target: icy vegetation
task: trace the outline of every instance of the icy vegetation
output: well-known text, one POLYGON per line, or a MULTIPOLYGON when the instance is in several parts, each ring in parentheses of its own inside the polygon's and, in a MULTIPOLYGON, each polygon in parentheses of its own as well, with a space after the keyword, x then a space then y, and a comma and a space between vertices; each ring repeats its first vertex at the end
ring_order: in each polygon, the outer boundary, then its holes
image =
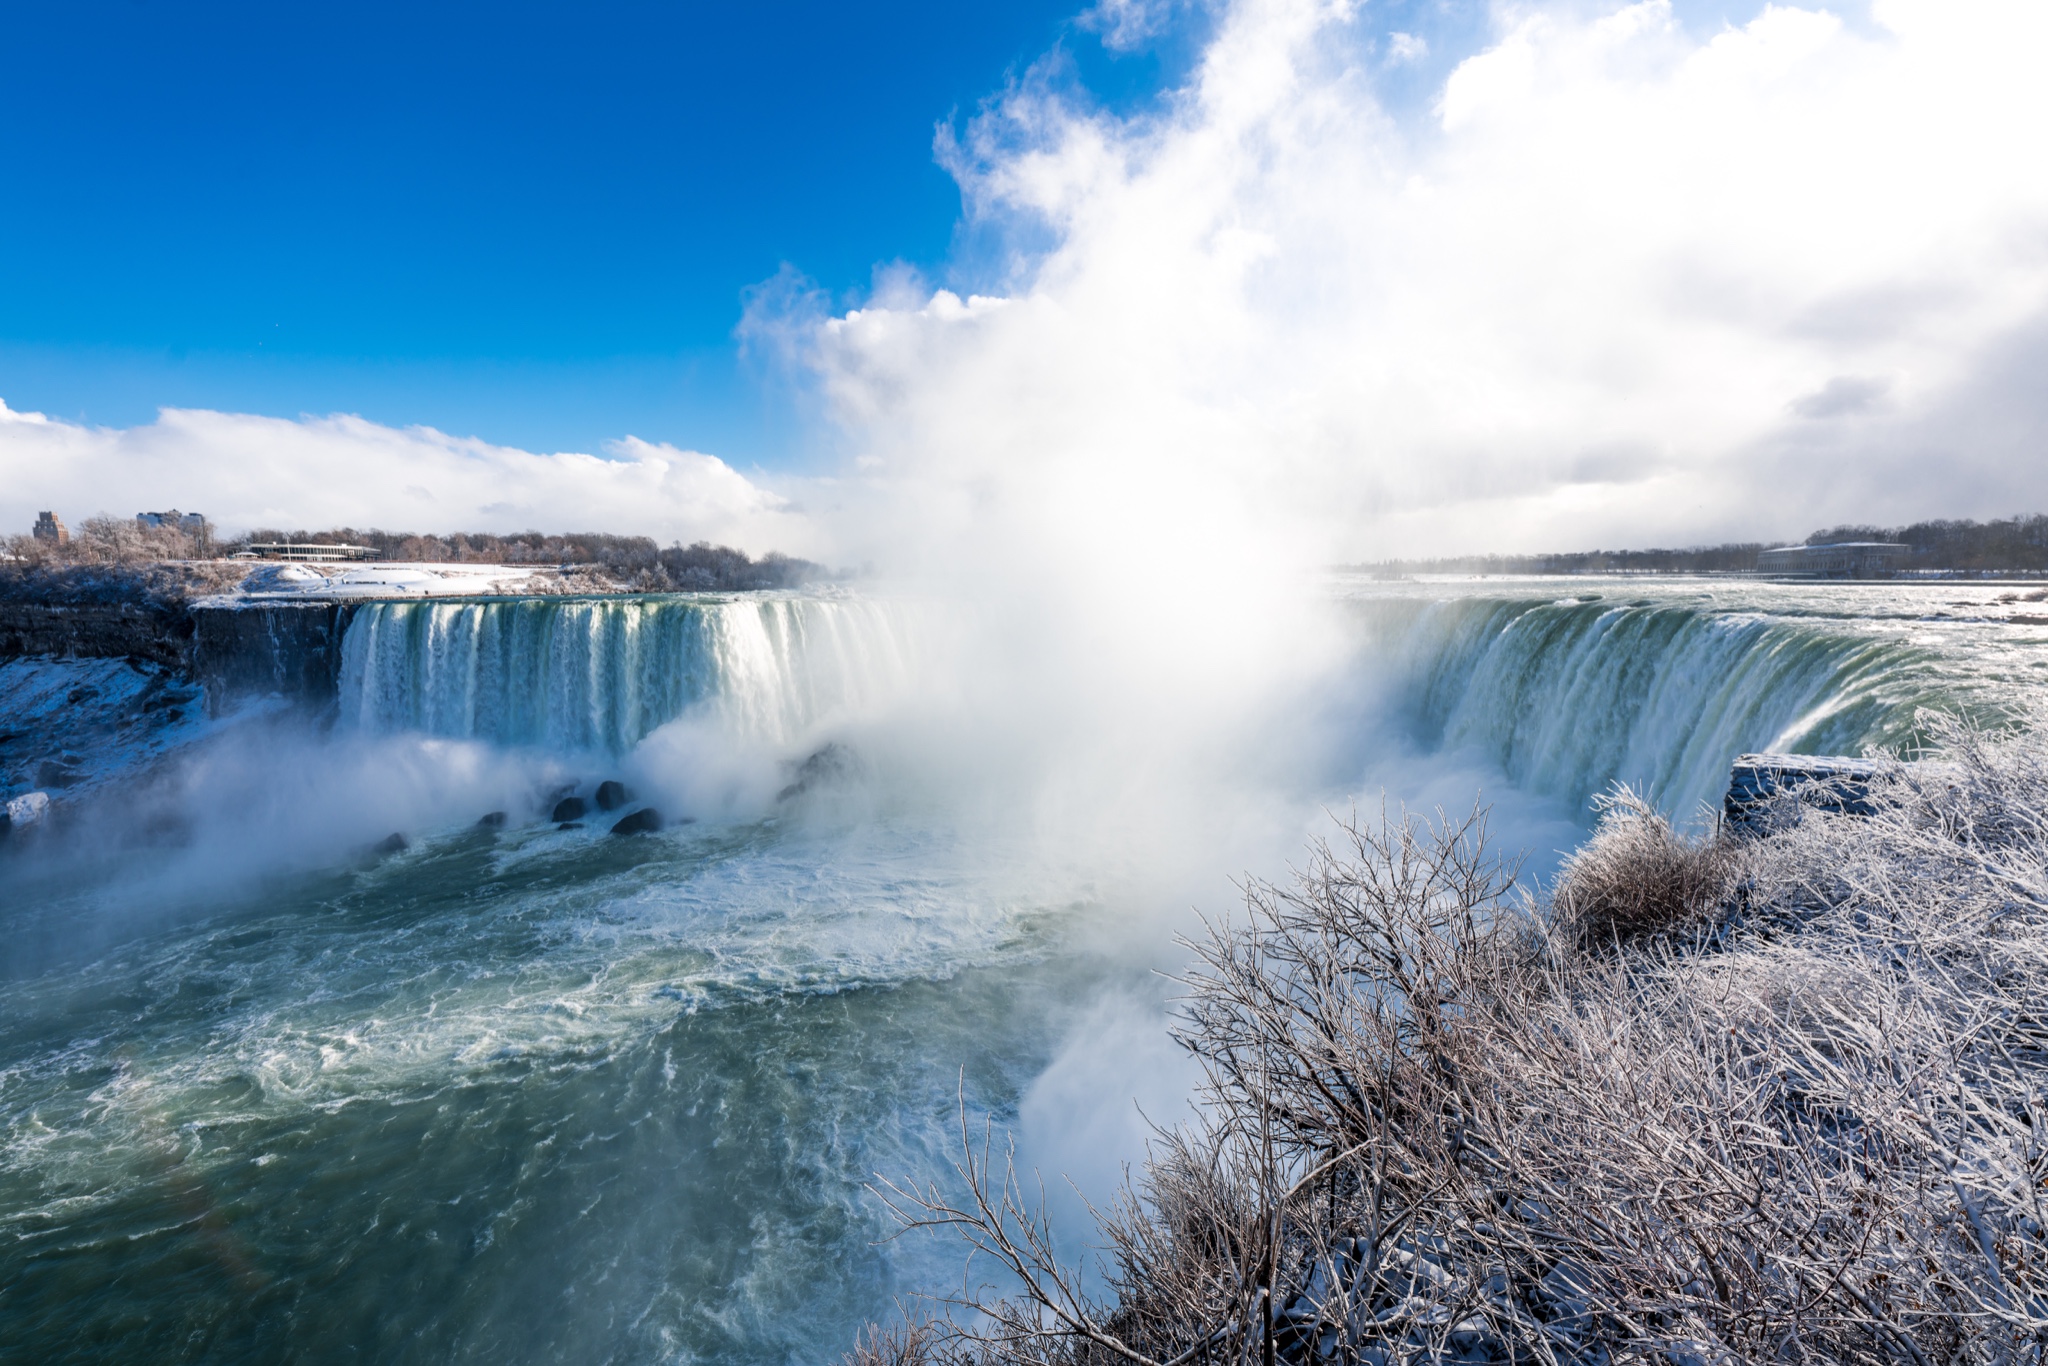
POLYGON ((1620 793, 1546 897, 1532 902, 1487 845, 1484 820, 1353 819, 1290 886, 1249 883, 1245 915, 1196 937, 1178 1036, 1206 1068, 1205 1105, 1195 1126, 1160 1135, 1136 1192, 1101 1218, 1102 1263, 1091 1278, 1064 1257, 1023 1178, 963 1124, 962 1186, 884 1191, 904 1221, 964 1232, 976 1255, 948 1312, 868 1339, 855 1362, 1905 1362, 2035 1361, 2048 1340, 2048 970, 2048 770, 2039 730, 2000 738, 1934 718, 1947 762, 1903 766, 1879 785, 1877 815, 1836 815, 1782 796, 1771 833, 1740 841, 1684 839, 1643 803, 1620 793))

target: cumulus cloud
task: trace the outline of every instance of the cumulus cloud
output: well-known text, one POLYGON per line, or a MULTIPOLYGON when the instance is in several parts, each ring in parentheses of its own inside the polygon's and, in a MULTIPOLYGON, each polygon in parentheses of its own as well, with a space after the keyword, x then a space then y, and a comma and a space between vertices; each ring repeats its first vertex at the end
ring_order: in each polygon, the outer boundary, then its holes
POLYGON ((1087 557, 1103 573, 1164 561, 1222 578, 1264 561, 1785 535, 1834 518, 2001 514, 2048 502, 2040 386, 2019 378, 2048 314, 2048 162, 2033 144, 2048 121, 2048 8, 2016 0, 1878 0, 1855 25, 1823 9, 1773 5, 1715 33, 1691 33, 1660 0, 1596 11, 1579 4, 1502 8, 1485 47, 1458 64, 1421 116, 1395 116, 1377 99, 1374 51, 1391 52, 1359 6, 1315 0, 1235 0, 1187 86, 1154 112, 1122 120, 1026 79, 973 126, 954 157, 974 218, 1050 246, 1018 255, 988 294, 885 299, 818 324, 808 354, 835 413, 925 535, 952 559, 1087 557))
POLYGON ((1396 31, 1387 36, 1386 59, 1389 64, 1414 63, 1428 55, 1428 45, 1425 39, 1417 35, 1396 31))
POLYGON ((1098 0, 1095 4, 1080 16, 1080 25, 1098 32, 1105 47, 1113 51, 1126 52, 1138 48, 1165 29, 1176 6, 1175 0, 1098 0))
POLYGON ((714 456, 626 437, 601 456, 577 453, 539 454, 419 427, 395 429, 347 415, 287 419, 200 410, 166 409, 150 424, 123 429, 91 427, 9 409, 0 402, 0 526, 25 532, 38 510, 49 508, 72 520, 102 512, 118 515, 173 506, 203 512, 225 531, 346 525, 430 531, 598 530, 652 536, 661 541, 706 539, 753 549, 813 549, 813 530, 782 495, 758 485, 714 456))

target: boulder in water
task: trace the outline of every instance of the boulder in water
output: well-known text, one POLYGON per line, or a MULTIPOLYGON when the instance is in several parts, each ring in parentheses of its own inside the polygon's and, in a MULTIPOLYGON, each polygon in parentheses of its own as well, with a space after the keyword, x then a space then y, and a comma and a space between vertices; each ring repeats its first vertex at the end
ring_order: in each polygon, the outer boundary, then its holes
POLYGON ((550 817, 553 822, 562 823, 577 821, 589 811, 589 803, 583 798, 575 796, 567 796, 559 800, 553 808, 550 817))
POLYGON ((492 811, 481 817, 476 824, 479 828, 496 829, 502 828, 506 825, 508 818, 507 812, 501 811, 492 811))
POLYGON ((855 772, 858 763, 851 752, 836 742, 829 742, 795 766, 794 780, 778 792, 775 800, 779 803, 789 801, 823 784, 844 780, 855 772))
POLYGON ((371 852, 381 856, 403 852, 410 847, 410 842, 402 833, 394 832, 372 847, 371 852))
POLYGON ((621 819, 612 826, 610 833, 616 836, 658 832, 663 828, 663 819, 659 811, 650 806, 631 813, 621 819))
POLYGON ((610 811, 622 806, 631 800, 632 794, 623 784, 615 780, 605 780, 596 788, 595 801, 598 808, 603 811, 610 811))
POLYGON ((561 831, 578 830, 584 828, 582 821, 566 821, 558 824, 556 828, 561 831))

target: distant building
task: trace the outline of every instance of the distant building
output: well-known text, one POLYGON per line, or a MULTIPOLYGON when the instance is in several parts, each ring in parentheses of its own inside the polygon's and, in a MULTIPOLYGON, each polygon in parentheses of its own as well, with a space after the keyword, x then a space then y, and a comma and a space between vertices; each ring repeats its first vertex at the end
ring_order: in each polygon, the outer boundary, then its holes
POLYGON ((1758 554, 1758 573, 1775 576, 1838 578, 1880 578, 1893 576, 1911 549, 1903 544, 1876 542, 1843 542, 1821 545, 1801 545, 1764 550, 1758 554))
POLYGON ((136 514, 136 519, 139 524, 156 529, 168 528, 194 535, 203 535, 206 528, 206 518, 200 513, 182 513, 176 509, 165 512, 144 512, 136 514))
POLYGON ((35 539, 59 545, 67 544, 70 538, 68 530, 61 520, 51 511, 42 511, 33 527, 32 535, 35 539))
POLYGON ((375 550, 368 547, 344 544, 287 543, 253 543, 245 550, 234 555, 238 559, 264 559, 312 562, 357 561, 375 558, 375 550))

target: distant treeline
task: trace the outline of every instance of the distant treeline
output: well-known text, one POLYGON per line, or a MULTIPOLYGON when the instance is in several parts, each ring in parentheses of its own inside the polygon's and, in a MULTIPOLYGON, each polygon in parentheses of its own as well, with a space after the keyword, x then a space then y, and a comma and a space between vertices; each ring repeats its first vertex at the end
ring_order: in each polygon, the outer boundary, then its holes
MULTIPOLYGON (((2038 514, 1985 522, 1940 518, 1901 527, 1846 525, 1816 531, 1804 539, 1807 544, 1867 541, 1898 543, 1909 547, 1903 570, 1971 573, 2048 572, 2048 516, 2038 514)), ((1422 560, 1398 560, 1352 565, 1345 568, 1387 576, 1410 573, 1537 574, 1658 573, 1685 574, 1754 572, 1759 552, 1776 543, 1746 542, 1672 549, 1606 550, 1514 556, 1472 556, 1422 560)))
MULTIPOLYGON (((63 544, 20 535, 0 539, 0 554, 10 583, 16 587, 36 577, 31 571, 65 571, 54 579, 46 574, 35 582, 101 583, 83 570, 95 566, 109 569, 227 557, 258 543, 346 544, 367 547, 383 560, 586 567, 618 588, 633 591, 726 591, 796 587, 829 576, 819 564, 771 552, 757 560, 740 550, 704 543, 660 547, 654 539, 593 533, 550 535, 534 531, 504 535, 473 533, 438 535, 341 528, 323 531, 260 529, 236 538, 219 538, 211 527, 150 526, 131 518, 88 517, 63 544)), ((133 575, 105 578, 107 584, 133 582, 133 575)))
POLYGON ((289 541, 304 544, 348 544, 370 548, 379 559, 417 562, 482 563, 518 565, 574 565, 594 567, 619 586, 638 591, 695 591, 791 588, 826 577, 829 571, 816 563, 771 552, 756 561, 740 550, 700 542, 663 548, 651 538, 597 533, 547 534, 533 531, 503 535, 476 532, 439 535, 342 528, 320 532, 261 529, 220 545, 222 553, 232 553, 258 543, 289 541))
POLYGON ((1908 569, 2009 572, 2048 570, 2048 516, 2036 515, 1984 522, 1939 519, 1893 528, 1854 525, 1840 526, 1812 533, 1807 542, 1816 544, 1846 541, 1888 541, 1910 546, 1908 569))
POLYGON ((294 541, 303 545, 363 545, 383 559, 488 565, 591 565, 619 586, 643 592, 699 592, 748 588, 795 588, 830 576, 823 565, 772 552, 757 559, 730 547, 699 541, 693 545, 656 545, 651 537, 611 537, 603 532, 573 532, 569 535, 545 535, 537 530, 520 530, 505 538, 480 529, 443 537, 341 526, 335 530, 254 530, 244 537, 220 543, 224 554, 269 541, 294 541))
POLYGON ((1716 546, 1676 549, 1606 550, 1515 556, 1471 556, 1424 560, 1402 560, 1354 565, 1345 568, 1382 574, 1420 573, 1533 574, 1665 573, 1680 574, 1741 572, 1754 570, 1762 543, 1736 543, 1716 546))

